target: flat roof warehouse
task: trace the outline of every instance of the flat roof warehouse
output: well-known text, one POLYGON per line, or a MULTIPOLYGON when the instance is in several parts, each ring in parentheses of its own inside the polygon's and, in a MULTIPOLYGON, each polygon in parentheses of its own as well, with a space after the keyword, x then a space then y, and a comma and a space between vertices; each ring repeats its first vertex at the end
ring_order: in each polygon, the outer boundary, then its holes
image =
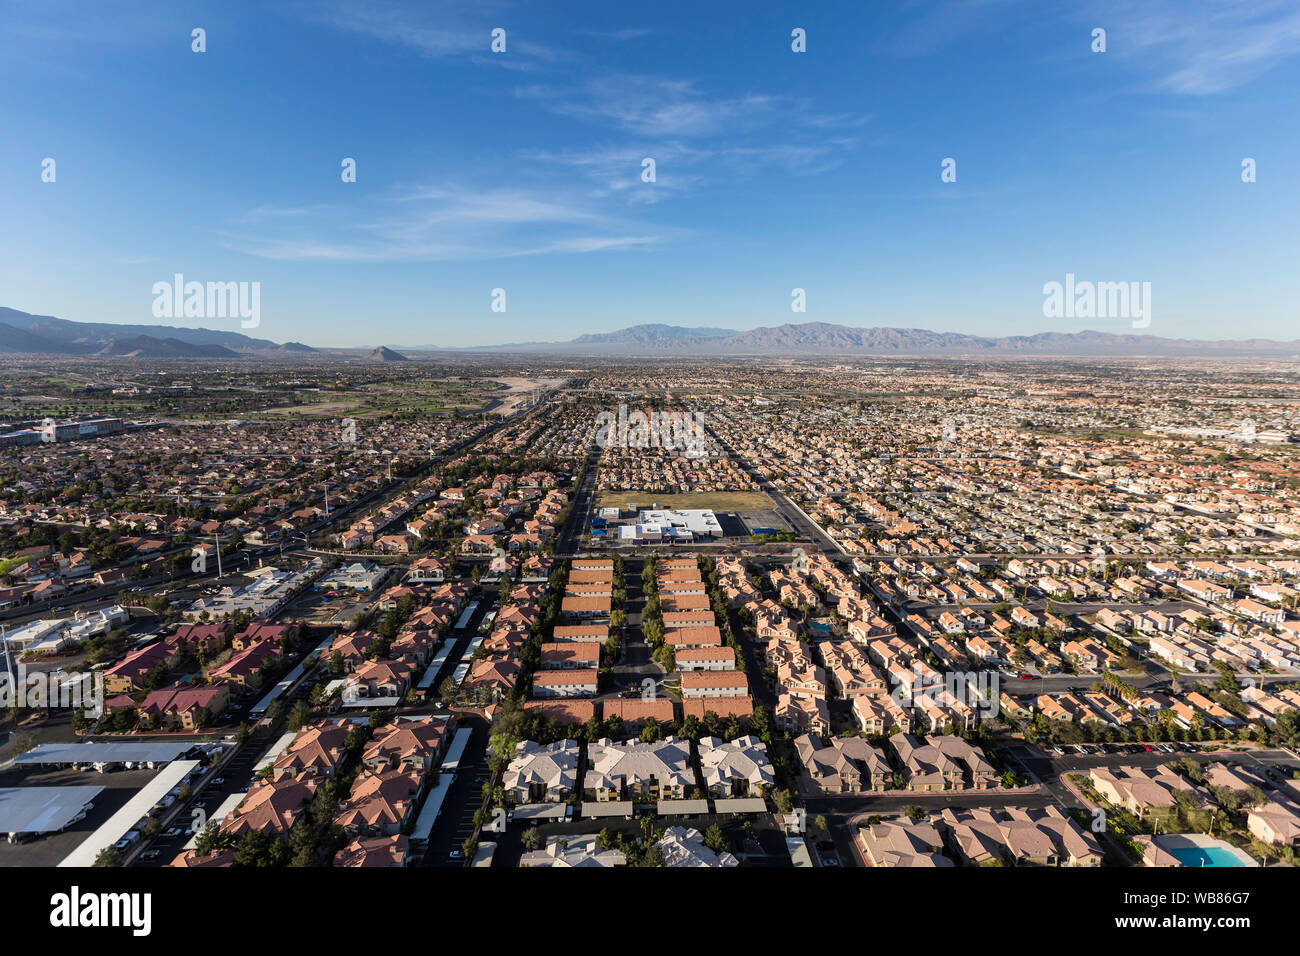
POLYGON ((712 509, 689 509, 681 510, 656 509, 640 511, 635 523, 619 526, 619 538, 621 542, 642 542, 665 541, 672 543, 689 543, 702 538, 713 538, 722 536, 722 528, 712 509))

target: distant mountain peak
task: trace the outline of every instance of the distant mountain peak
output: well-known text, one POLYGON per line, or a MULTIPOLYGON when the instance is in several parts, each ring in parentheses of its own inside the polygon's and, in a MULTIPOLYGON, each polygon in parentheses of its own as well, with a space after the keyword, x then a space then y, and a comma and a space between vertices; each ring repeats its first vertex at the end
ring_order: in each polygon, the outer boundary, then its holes
POLYGON ((387 362, 402 362, 411 361, 406 356, 401 354, 386 346, 379 346, 374 349, 367 355, 367 359, 376 361, 387 362))
POLYGON ((576 345, 601 344, 632 344, 660 347, 691 346, 700 342, 718 340, 737 334, 736 329, 710 328, 692 328, 663 324, 643 324, 607 333, 592 333, 581 335, 571 341, 576 345))
POLYGON ((110 340, 94 354, 101 357, 156 358, 237 358, 239 353, 218 344, 198 345, 170 337, 162 338, 146 335, 138 335, 127 338, 115 338, 110 340))
POLYGON ((198 358, 236 358, 272 352, 316 353, 316 349, 300 343, 281 345, 269 340, 251 338, 241 332, 201 328, 74 321, 43 315, 36 315, 0 306, 0 353, 97 356, 198 358))
POLYGON ((1205 341, 1092 330, 995 337, 912 328, 843 326, 821 321, 756 328, 744 331, 664 325, 640 325, 607 333, 585 334, 568 341, 533 345, 502 345, 488 350, 637 356, 655 354, 805 357, 824 356, 1006 356, 1171 357, 1218 356, 1300 358, 1300 340, 1281 342, 1264 339, 1205 341))

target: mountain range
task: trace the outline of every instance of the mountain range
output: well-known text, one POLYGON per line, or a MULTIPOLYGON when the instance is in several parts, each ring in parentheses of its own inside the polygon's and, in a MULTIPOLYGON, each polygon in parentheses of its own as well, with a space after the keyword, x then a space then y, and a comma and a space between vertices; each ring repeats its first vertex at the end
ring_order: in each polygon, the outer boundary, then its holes
POLYGON ((91 322, 78 322, 0 307, 0 353, 143 358, 234 358, 259 355, 267 357, 311 354, 317 351, 309 346, 294 342, 281 344, 231 331, 152 325, 127 325, 91 322))
POLYGON ((567 342, 514 344, 491 347, 487 351, 536 352, 600 355, 720 355, 785 357, 873 355, 920 356, 975 356, 1210 357, 1300 358, 1300 340, 1281 342, 1265 339, 1207 341, 1096 331, 1046 332, 1025 336, 986 337, 967 334, 885 327, 855 327, 814 322, 746 330, 683 327, 659 324, 640 325, 607 333, 581 335, 567 342))
MULTIPOLYGON (((604 333, 583 334, 569 341, 516 343, 478 347, 422 346, 379 346, 365 356, 375 361, 405 361, 411 352, 478 352, 568 355, 689 357, 705 355, 786 357, 921 356, 980 357, 1044 356, 1079 357, 1220 357, 1300 360, 1300 340, 1280 341, 1265 339, 1197 340, 1090 330, 998 337, 887 327, 855 327, 815 322, 742 330, 647 323, 604 333)), ((0 353, 143 358, 257 358, 326 357, 327 353, 354 354, 357 349, 318 349, 296 342, 281 344, 231 331, 165 326, 77 322, 0 307, 0 353)))

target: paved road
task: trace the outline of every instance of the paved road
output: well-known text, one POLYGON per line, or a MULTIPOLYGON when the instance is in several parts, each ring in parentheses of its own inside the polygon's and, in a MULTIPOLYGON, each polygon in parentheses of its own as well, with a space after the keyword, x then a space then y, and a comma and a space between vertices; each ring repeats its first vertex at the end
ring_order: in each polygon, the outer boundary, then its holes
POLYGON ((592 447, 585 458, 582 469, 575 481, 570 512, 567 520, 557 539, 555 552, 557 557, 566 557, 578 554, 588 531, 594 498, 596 479, 601 451, 592 447))
POLYGON ((814 522, 809 519, 790 499, 743 457, 713 429, 706 425, 706 430, 759 487, 766 494, 775 502, 777 512, 802 536, 817 544, 823 554, 834 559, 844 559, 844 554, 828 535, 814 522))
POLYGON ((644 559, 627 557, 624 560, 624 577, 626 596, 624 607, 628 620, 623 637, 623 652, 620 661, 611 669, 616 691, 630 690, 641 691, 643 679, 652 678, 658 683, 663 677, 665 672, 652 658, 652 649, 646 640, 641 629, 642 616, 646 597, 642 584, 641 576, 645 563, 644 559))
MULTIPOLYGON (((452 857, 452 851, 460 851, 465 840, 471 836, 474 830, 473 815, 483 805, 482 784, 489 776, 487 749, 489 734, 489 724, 480 718, 468 715, 458 715, 461 726, 472 729, 472 736, 459 763, 459 768, 430 837, 422 863, 423 867, 462 867, 466 861, 459 857, 452 857)), ((491 838, 485 835, 481 839, 485 840, 491 838)))

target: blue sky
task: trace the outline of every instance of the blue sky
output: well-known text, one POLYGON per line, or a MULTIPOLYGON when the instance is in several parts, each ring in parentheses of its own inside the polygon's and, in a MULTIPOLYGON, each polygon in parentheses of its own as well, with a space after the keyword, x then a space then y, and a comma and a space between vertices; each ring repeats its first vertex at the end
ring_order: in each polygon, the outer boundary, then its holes
MULTIPOLYGON (((559 339, 646 322, 748 328, 794 321, 914 327, 992 335, 1099 328, 1130 332, 1124 320, 1045 319, 1042 286, 1074 272, 1081 280, 1151 282, 1152 334, 1199 338, 1300 336, 1300 123, 1300 7, 1290 0, 1043 3, 1006 0, 816 4, 797 14, 746 3, 368 3, 364 2, 74 3, 0 2, 0 305, 82 321, 153 322, 151 285, 182 272, 188 280, 261 282, 261 337, 327 346, 473 344, 559 339), (357 160, 357 183, 340 181, 343 157, 357 160), (191 52, 192 28, 207 30, 207 53, 191 52), (1258 182, 1241 182, 1242 158, 1256 159, 1258 182), (943 158, 957 160, 957 182, 939 181, 943 158), (807 312, 791 313, 792 288, 806 289, 807 312), (807 53, 790 51, 793 28, 807 30, 807 53), (494 27, 506 29, 506 53, 489 51, 494 27), (492 289, 506 289, 507 312, 490 311, 492 289), (657 182, 641 182, 642 158, 655 158, 657 182), (1093 27, 1106 29, 1106 53, 1091 52, 1093 27), (41 182, 43 158, 56 159, 57 182, 41 182)), ((176 320, 216 328, 221 320, 176 320)))

